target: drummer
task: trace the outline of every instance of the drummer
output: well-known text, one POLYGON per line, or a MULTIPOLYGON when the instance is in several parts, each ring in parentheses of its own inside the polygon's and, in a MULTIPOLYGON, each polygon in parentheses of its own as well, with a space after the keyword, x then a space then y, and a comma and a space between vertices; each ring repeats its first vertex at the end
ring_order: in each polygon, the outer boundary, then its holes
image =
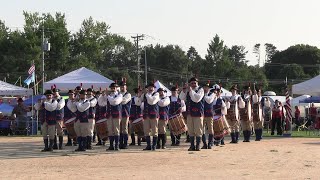
MULTIPOLYGON (((130 110, 130 116, 129 121, 130 119, 129 128, 129 129, 131 133, 131 144, 128 146, 132 146, 136 145, 135 140, 135 134, 133 126, 133 121, 135 120, 143 117, 142 113, 142 109, 143 103, 141 99, 142 91, 140 87, 138 88, 134 88, 134 92, 135 94, 132 98, 131 102, 132 102, 130 110)), ((137 134, 138 142, 138 146, 141 146, 141 134, 137 134)))
POLYGON ((215 93, 211 92, 210 91, 210 81, 206 82, 203 87, 204 91, 204 129, 202 137, 203 147, 200 149, 210 149, 212 148, 213 136, 213 114, 214 116, 213 109, 213 101, 214 101, 216 97, 215 93), (206 127, 209 135, 208 144, 206 141, 206 136, 205 131, 206 127))
MULTIPOLYGON (((215 85, 213 88, 213 90, 216 95, 216 100, 214 100, 213 105, 214 115, 217 116, 221 116, 222 120, 222 121, 226 122, 225 117, 224 117, 227 111, 226 105, 221 96, 221 93, 222 91, 219 85, 215 85)), ((217 147, 221 142, 221 145, 224 145, 224 137, 220 138, 218 137, 214 137, 215 141, 214 142, 217 147)), ((224 125, 226 124, 225 122, 224 125)), ((215 126, 214 124, 213 126, 215 126)))
MULTIPOLYGON (((170 117, 181 114, 181 113, 186 111, 186 108, 185 101, 180 99, 178 95, 179 88, 178 86, 174 86, 170 89, 172 94, 170 97, 170 101, 169 116, 170 117)), ((177 135, 174 135, 171 130, 170 132, 171 140, 172 143, 171 146, 179 146, 180 144, 180 142, 181 134, 177 135)))
POLYGON ((166 149, 166 142, 167 138, 166 134, 166 130, 169 117, 170 99, 170 98, 165 95, 166 92, 167 91, 162 88, 160 88, 156 91, 159 93, 160 99, 158 103, 159 107, 159 116, 158 127, 159 131, 157 143, 157 149, 160 149, 160 139, 162 143, 161 149, 166 149))
MULTIPOLYGON (((96 107, 95 121, 98 122, 100 120, 109 119, 110 115, 108 111, 107 112, 107 108, 109 104, 107 98, 106 92, 104 90, 100 95, 100 91, 98 96, 95 97, 98 99, 96 107)), ((97 132, 98 140, 97 146, 102 145, 104 146, 107 139, 106 137, 104 138, 103 138, 98 134, 101 132, 97 132)), ((96 127, 97 127, 97 122, 96 125, 95 123, 96 127)), ((96 94, 98 94, 97 92, 96 94)))
MULTIPOLYGON (((69 120, 76 117, 76 113, 75 112, 77 111, 76 107, 72 105, 72 104, 75 99, 75 94, 73 90, 69 90, 68 92, 69 98, 65 100, 66 107, 65 105, 64 108, 64 123, 69 120)), ((71 140, 69 133, 71 132, 67 132, 68 134, 68 140, 66 145, 64 146, 72 146, 72 138, 71 140)), ((76 141, 74 138, 74 143, 76 143, 76 141)))

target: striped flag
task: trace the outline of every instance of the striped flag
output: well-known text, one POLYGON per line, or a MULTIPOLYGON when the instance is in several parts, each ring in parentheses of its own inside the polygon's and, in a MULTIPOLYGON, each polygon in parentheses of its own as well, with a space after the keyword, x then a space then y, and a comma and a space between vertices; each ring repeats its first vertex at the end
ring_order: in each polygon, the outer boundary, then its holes
POLYGON ((286 126, 285 128, 288 132, 291 128, 292 118, 292 110, 290 100, 289 86, 287 86, 285 94, 286 98, 286 104, 285 108, 286 112, 286 120, 285 118, 286 126))
POLYGON ((30 83, 35 82, 35 66, 33 63, 32 66, 29 68, 28 73, 28 77, 25 81, 24 79, 24 83, 28 85, 29 87, 30 83))
POLYGON ((34 64, 29 68, 28 73, 30 76, 35 70, 35 65, 34 64))

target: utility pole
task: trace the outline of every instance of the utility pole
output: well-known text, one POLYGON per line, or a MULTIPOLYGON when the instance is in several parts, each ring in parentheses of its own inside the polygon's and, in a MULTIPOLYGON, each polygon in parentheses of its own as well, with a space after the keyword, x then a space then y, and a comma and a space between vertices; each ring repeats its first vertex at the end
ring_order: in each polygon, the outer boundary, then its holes
POLYGON ((45 51, 50 51, 50 43, 49 43, 47 38, 44 38, 44 25, 42 25, 42 90, 43 94, 45 91, 44 87, 45 77, 45 72, 44 68, 45 60, 45 51))
POLYGON ((147 81, 147 69, 148 71, 147 66, 147 55, 146 50, 147 52, 147 47, 145 47, 145 84, 146 86, 148 82, 147 81))
POLYGON ((140 39, 141 40, 143 40, 144 35, 143 34, 141 35, 136 34, 138 35, 134 36, 131 36, 132 39, 133 37, 135 44, 136 48, 137 62, 137 77, 138 85, 140 85, 140 73, 143 73, 143 71, 141 71, 140 62, 139 44, 140 39))

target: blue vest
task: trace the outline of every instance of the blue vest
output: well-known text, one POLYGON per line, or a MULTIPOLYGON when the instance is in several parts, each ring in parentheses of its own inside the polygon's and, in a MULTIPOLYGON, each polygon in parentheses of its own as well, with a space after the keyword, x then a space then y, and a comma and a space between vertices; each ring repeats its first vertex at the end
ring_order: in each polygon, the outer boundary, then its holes
MULTIPOLYGON (((159 106, 159 119, 162 120, 168 120, 169 118, 169 111, 170 105, 163 107, 159 106)), ((163 99, 165 98, 160 98, 163 99)))
MULTIPOLYGON (((56 115, 57 117, 56 112, 56 110, 55 110, 51 112, 45 109, 42 110, 46 111, 43 113, 45 113, 44 118, 45 116, 45 121, 46 121, 48 125, 56 125, 56 115)), ((43 102, 43 106, 44 108, 44 104, 43 102)), ((54 99, 53 101, 55 101, 54 99)))
POLYGON ((181 113, 181 109, 180 109, 182 105, 181 106, 181 102, 180 98, 177 98, 177 101, 173 102, 171 100, 171 95, 170 98, 170 106, 169 110, 170 116, 177 115, 175 114, 179 114, 181 113))
MULTIPOLYGON (((204 117, 213 117, 214 113, 213 112, 213 102, 209 104, 205 101, 204 102, 204 117)), ((212 95, 211 91, 210 93, 209 91, 208 96, 212 95)))
MULTIPOLYGON (((193 102, 190 96, 188 91, 186 98, 187 102, 187 110, 188 114, 192 116, 193 117, 199 117, 203 116, 204 112, 204 98, 203 98, 197 103, 193 102)), ((197 90, 196 93, 198 92, 197 90)))
MULTIPOLYGON (((62 110, 56 110, 56 117, 57 119, 55 120, 62 120, 64 116, 64 108, 60 109, 62 110)), ((62 99, 57 99, 58 104, 61 100, 62 99)))
MULTIPOLYGON (((150 105, 148 104, 146 96, 144 98, 144 107, 143 116, 145 120, 147 118, 154 119, 159 117, 159 107, 157 103, 153 105, 150 105)), ((153 95, 156 93, 154 92, 152 95, 153 95)))
POLYGON ((135 105, 134 97, 133 96, 131 102, 130 115, 130 120, 134 120, 139 118, 142 117, 142 111, 140 106, 135 105))
MULTIPOLYGON (((77 111, 77 120, 79 120, 81 124, 82 123, 88 123, 89 121, 89 109, 87 109, 87 110, 83 112, 77 111)), ((84 103, 88 101, 86 100, 85 100, 84 103)))
POLYGON ((102 119, 107 118, 107 106, 99 106, 99 104, 97 104, 95 108, 95 119, 96 121, 102 119))
MULTIPOLYGON (((131 100, 126 104, 122 104, 122 118, 126 118, 130 116, 130 110, 132 102, 132 100, 131 100)), ((123 96, 125 96, 130 93, 126 92, 123 96)))
POLYGON ((74 113, 67 107, 68 99, 64 101, 66 101, 66 104, 64 108, 63 107, 64 111, 64 119, 65 121, 74 117, 76 117, 76 113, 74 113))
MULTIPOLYGON (((95 107, 90 107, 89 109, 89 113, 88 117, 89 119, 93 119, 94 115, 96 112, 95 107)), ((90 101, 94 100, 96 98, 92 98, 90 101)))
POLYGON ((216 103, 213 108, 214 108, 214 111, 216 115, 221 115, 222 114, 221 111, 222 105, 222 101, 223 101, 221 97, 219 97, 216 102, 216 103))
POLYGON ((109 108, 110 114, 112 118, 121 118, 121 111, 122 113, 121 103, 118 105, 114 106, 110 104, 109 108))

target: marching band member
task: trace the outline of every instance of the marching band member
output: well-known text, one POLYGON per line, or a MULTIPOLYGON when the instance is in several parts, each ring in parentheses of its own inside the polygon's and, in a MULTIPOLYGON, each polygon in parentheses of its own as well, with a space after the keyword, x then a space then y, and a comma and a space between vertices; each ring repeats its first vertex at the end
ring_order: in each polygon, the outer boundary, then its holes
POLYGON ((227 116, 226 114, 227 121, 231 128, 231 139, 232 139, 230 143, 238 143, 239 139, 239 128, 240 130, 239 123, 239 118, 238 101, 239 95, 237 94, 237 90, 238 90, 236 85, 233 85, 231 88, 232 95, 230 98, 226 98, 226 104, 228 111, 227 116))
MULTIPOLYGON (((108 111, 107 112, 108 102, 107 96, 105 92, 101 92, 103 93, 101 94, 97 92, 96 94, 97 102, 96 109, 95 120, 96 122, 103 119, 109 119, 110 115, 108 111)), ((98 143, 96 144, 97 146, 102 145, 104 146, 105 144, 106 139, 101 139, 101 138, 98 133, 98 143)), ((97 127, 97 124, 96 125, 97 127)))
POLYGON ((54 88, 52 91, 53 91, 53 96, 54 98, 58 103, 56 111, 56 122, 57 120, 56 127, 56 133, 58 134, 55 137, 53 149, 62 149, 63 139, 63 118, 64 114, 65 100, 61 97, 59 93, 59 89, 54 88), (57 137, 58 135, 59 139, 59 148, 57 145, 57 137))
POLYGON ((252 127, 252 113, 250 97, 251 92, 249 86, 245 86, 247 87, 244 87, 244 93, 242 97, 239 97, 238 101, 239 105, 239 110, 241 122, 241 124, 243 132, 244 140, 243 142, 250 142, 251 133, 252 127))
MULTIPOLYGON (((77 135, 78 147, 75 151, 85 151, 87 144, 87 136, 90 136, 91 134, 91 127, 89 127, 89 118, 90 100, 89 102, 86 98, 86 92, 85 90, 81 90, 79 93, 79 98, 81 98, 77 101, 74 101, 73 106, 75 106, 77 110, 76 112, 77 116, 76 122, 74 124, 74 128, 77 135)), ((71 105, 70 108, 72 107, 73 108, 71 105)))
POLYGON ((204 92, 204 129, 207 128, 207 131, 209 135, 208 142, 207 144, 206 139, 205 131, 204 131, 202 136, 203 146, 201 149, 210 149, 212 148, 213 136, 214 132, 213 131, 213 118, 214 114, 213 109, 213 101, 214 101, 216 97, 214 93, 212 92, 210 92, 210 81, 203 86, 204 92))
POLYGON ((144 132, 147 144, 146 148, 142 150, 152 150, 154 151, 156 147, 158 136, 158 122, 159 112, 158 101, 160 100, 158 92, 154 92, 155 87, 154 83, 150 83, 145 87, 147 87, 147 91, 144 95, 143 101, 144 101, 143 117, 144 119, 143 125, 144 127, 144 132), (153 136, 152 147, 151 144, 151 140, 150 135, 153 136))
MULTIPOLYGON (((73 90, 69 90, 68 93, 69 98, 66 100, 65 101, 66 106, 65 104, 64 108, 64 122, 65 122, 70 119, 76 117, 76 113, 75 113, 77 109, 72 104, 75 98, 75 95, 73 90)), ((69 135, 69 132, 67 132, 68 134, 68 140, 66 145, 64 146, 72 146, 72 140, 69 135)), ((76 144, 76 139, 74 139, 74 144, 76 144)))
POLYGON ((41 100, 37 102, 34 106, 35 109, 39 111, 39 110, 43 110, 40 114, 41 119, 43 120, 42 123, 41 129, 43 137, 45 148, 41 151, 44 152, 49 151, 53 151, 54 138, 55 134, 56 122, 56 111, 58 103, 57 101, 53 99, 53 92, 50 90, 46 90, 44 94, 47 98, 43 101, 41 100))
POLYGON ((159 128, 157 144, 157 149, 160 149, 160 139, 162 143, 161 149, 166 149, 166 142, 167 138, 166 133, 166 128, 168 123, 169 117, 170 99, 169 97, 165 96, 166 91, 165 91, 161 88, 159 88, 157 92, 159 93, 160 99, 158 103, 159 109, 159 113, 158 130, 159 128))
MULTIPOLYGON (((188 87, 188 83, 185 83, 183 86, 181 93, 179 95, 179 99, 180 99, 185 102, 186 102, 186 96, 188 87)), ((189 113, 185 110, 186 111, 182 111, 182 114, 186 124, 187 124, 187 115, 189 113)), ((186 141, 184 142, 189 143, 190 141, 190 137, 188 131, 186 131, 186 141)), ((186 109, 186 107, 183 108, 186 109)))
MULTIPOLYGON (((227 108, 225 103, 222 97, 221 96, 222 91, 220 86, 219 85, 215 85, 213 88, 213 90, 216 95, 216 97, 214 101, 213 102, 213 107, 214 115, 217 116, 221 116, 223 123, 225 127, 223 128, 229 128, 229 126, 225 118, 225 116, 227 113, 227 108)), ((216 138, 215 136, 215 140, 214 142, 216 146, 219 146, 220 142, 222 144, 220 145, 225 145, 224 141, 224 137, 220 138, 216 138)))
POLYGON ((89 117, 89 122, 88 126, 90 134, 86 137, 86 148, 88 149, 92 149, 92 139, 94 134, 95 120, 95 108, 97 103, 97 99, 93 96, 93 90, 90 88, 88 88, 87 91, 87 95, 86 97, 90 104, 89 110, 89 114, 88 119, 89 117))
MULTIPOLYGON (((131 134, 131 142, 130 146, 136 145, 135 144, 135 134, 133 126, 133 121, 139 118, 141 118, 143 117, 142 112, 142 108, 141 110, 142 103, 143 103, 141 99, 142 91, 140 87, 138 88, 134 88, 134 92, 135 94, 132 98, 131 102, 132 102, 130 110, 130 125, 129 123, 131 134)), ((139 134, 137 135, 138 141, 138 145, 141 146, 141 137, 138 136, 140 136, 139 134)))
POLYGON ((204 91, 202 87, 198 86, 198 79, 194 77, 187 82, 189 82, 189 86, 188 91, 186 95, 187 109, 188 114, 187 117, 187 124, 190 137, 190 147, 187 151, 200 151, 200 143, 203 132, 203 125, 204 105, 204 91), (194 144, 195 138, 196 136, 196 147, 194 144))
POLYGON ((111 83, 110 87, 109 85, 110 90, 110 94, 107 96, 110 106, 109 105, 110 111, 109 109, 111 118, 107 121, 108 132, 109 134, 110 145, 108 149, 106 150, 113 150, 118 151, 119 149, 119 140, 120 132, 121 112, 121 103, 123 100, 123 96, 119 91, 117 88, 119 87, 118 84, 114 83, 111 83), (113 144, 114 142, 114 146, 113 144))
POLYGON ((122 108, 122 115, 120 131, 121 131, 120 136, 120 149, 127 149, 128 143, 128 126, 130 114, 131 102, 131 95, 127 90, 126 79, 124 79, 120 84, 121 94, 123 95, 123 99, 121 104, 122 108))
POLYGON ((252 117, 253 121, 253 125, 256 137, 255 141, 259 141, 262 139, 263 127, 264 120, 263 117, 261 101, 262 97, 261 96, 261 91, 259 88, 258 93, 254 88, 254 91, 252 97, 252 103, 253 113, 252 117))
MULTIPOLYGON (((180 99, 179 95, 178 97, 178 93, 179 89, 178 86, 175 86, 170 89, 172 94, 169 98, 170 98, 170 102, 169 115, 171 117, 175 115, 180 114, 186 111, 186 108, 185 101, 180 99)), ((175 136, 172 132, 170 132, 171 140, 172 143, 171 146, 179 146, 180 144, 180 142, 181 134, 175 136)))

